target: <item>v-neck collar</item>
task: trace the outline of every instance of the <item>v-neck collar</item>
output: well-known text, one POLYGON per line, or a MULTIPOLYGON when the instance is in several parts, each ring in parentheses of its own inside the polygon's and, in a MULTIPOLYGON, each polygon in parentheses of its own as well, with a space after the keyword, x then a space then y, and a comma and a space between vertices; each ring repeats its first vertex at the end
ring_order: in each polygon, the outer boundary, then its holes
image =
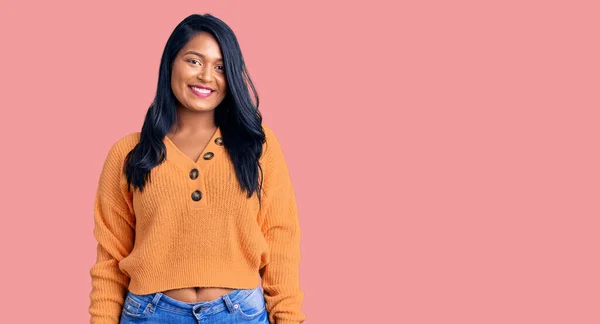
POLYGON ((167 160, 171 161, 186 171, 189 171, 195 168, 200 169, 205 169, 210 163, 226 152, 222 144, 223 142, 221 128, 217 127, 210 140, 201 153, 197 161, 193 161, 191 158, 181 151, 169 137, 165 135, 163 141, 167 151, 167 160), (209 153, 213 154, 211 158, 209 153))

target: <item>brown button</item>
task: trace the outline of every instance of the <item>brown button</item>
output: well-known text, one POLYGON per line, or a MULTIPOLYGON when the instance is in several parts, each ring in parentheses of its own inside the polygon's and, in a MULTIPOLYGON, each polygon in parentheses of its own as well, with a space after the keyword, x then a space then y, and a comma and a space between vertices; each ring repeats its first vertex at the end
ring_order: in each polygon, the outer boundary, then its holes
POLYGON ((210 152, 208 152, 204 154, 204 158, 205 160, 209 160, 213 158, 214 157, 214 153, 210 152))
POLYGON ((199 175, 199 171, 195 168, 191 170, 189 175, 192 180, 193 180, 197 179, 199 175))
POLYGON ((201 191, 197 190, 193 192, 191 196, 194 201, 198 201, 201 200, 202 196, 202 195, 201 191))
POLYGON ((218 145, 223 146, 223 139, 220 137, 219 137, 215 139, 215 143, 218 145))

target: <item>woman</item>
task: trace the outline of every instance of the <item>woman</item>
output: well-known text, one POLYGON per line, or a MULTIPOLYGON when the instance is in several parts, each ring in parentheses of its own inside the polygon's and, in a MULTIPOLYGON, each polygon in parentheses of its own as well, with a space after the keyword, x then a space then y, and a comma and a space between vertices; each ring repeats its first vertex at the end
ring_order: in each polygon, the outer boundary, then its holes
POLYGON ((299 286, 300 232, 295 196, 280 145, 272 130, 263 124, 255 89, 246 69, 239 45, 233 31, 214 15, 194 15, 184 19, 175 29, 167 41, 161 60, 156 97, 147 112, 141 131, 126 135, 114 143, 108 153, 100 176, 94 207, 94 235, 98 242, 96 262, 90 270, 92 281, 90 312, 92 323, 302 323, 306 317, 300 310, 304 295, 299 286))

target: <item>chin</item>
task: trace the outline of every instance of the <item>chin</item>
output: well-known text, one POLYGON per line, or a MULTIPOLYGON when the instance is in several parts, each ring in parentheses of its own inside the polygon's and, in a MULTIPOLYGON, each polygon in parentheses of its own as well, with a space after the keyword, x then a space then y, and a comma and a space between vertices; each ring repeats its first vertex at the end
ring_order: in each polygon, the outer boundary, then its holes
POLYGON ((216 108, 216 107, 201 105, 203 106, 193 106, 193 108, 191 109, 198 111, 210 111, 216 108))

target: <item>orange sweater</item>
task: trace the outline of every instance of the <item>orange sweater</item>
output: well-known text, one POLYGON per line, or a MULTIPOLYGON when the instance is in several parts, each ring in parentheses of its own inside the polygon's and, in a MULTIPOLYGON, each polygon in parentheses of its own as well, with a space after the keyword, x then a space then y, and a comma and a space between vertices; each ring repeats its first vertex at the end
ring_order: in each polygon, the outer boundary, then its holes
POLYGON ((127 289, 136 294, 146 294, 178 288, 200 286, 250 289, 258 286, 260 274, 270 320, 272 324, 302 323, 306 316, 300 311, 304 293, 299 287, 300 231, 296 201, 287 166, 279 143, 272 130, 263 124, 266 137, 260 162, 264 173, 262 209, 255 194, 249 200, 237 181, 233 165, 222 142, 220 127, 216 132, 198 160, 194 161, 177 148, 168 137, 164 137, 167 154, 166 160, 151 171, 151 181, 147 183, 143 192, 128 190, 123 168, 125 155, 139 142, 140 132, 128 134, 113 144, 107 155, 99 180, 94 206, 94 235, 97 241, 97 260, 90 270, 92 282, 89 311, 91 315, 91 323, 118 323, 127 289))

